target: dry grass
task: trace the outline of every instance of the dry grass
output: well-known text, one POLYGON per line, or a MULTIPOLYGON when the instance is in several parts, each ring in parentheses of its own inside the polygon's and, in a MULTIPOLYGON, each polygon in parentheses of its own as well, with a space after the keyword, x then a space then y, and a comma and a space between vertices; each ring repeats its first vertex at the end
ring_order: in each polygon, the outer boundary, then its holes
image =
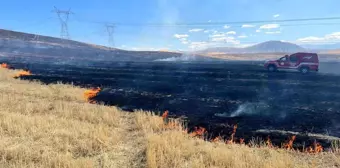
POLYGON ((134 134, 130 134, 133 116, 131 114, 123 113, 114 107, 87 104, 83 99, 83 94, 84 90, 73 86, 60 84, 52 85, 42 85, 41 83, 16 80, 11 77, 16 72, 0 69, 0 90, 1 94, 0 101, 0 167, 91 167, 140 167, 140 164, 134 160, 138 160, 131 151, 135 148, 134 144, 139 138, 134 134), (133 143, 128 140, 134 137, 133 143))
POLYGON ((327 153, 316 155, 293 152, 281 149, 277 150, 266 147, 256 148, 250 148, 244 145, 235 144, 229 145, 222 142, 215 143, 207 142, 197 138, 193 138, 187 135, 189 134, 183 132, 183 128, 179 127, 172 129, 164 129, 163 119, 150 113, 146 113, 142 111, 136 112, 136 121, 139 127, 143 129, 148 142, 147 149, 147 161, 148 167, 155 168, 180 167, 201 168, 218 168, 222 167, 241 168, 311 168, 318 167, 323 168, 340 166, 340 155, 332 153, 327 153))
MULTIPOLYGON (((60 84, 52 85, 42 85, 41 83, 16 80, 11 77, 16 72, 0 69, 0 90, 1 94, 0 101, 0 167, 83 167, 137 167, 166 168, 170 167, 203 168, 227 167, 236 168, 285 168, 340 167, 340 156, 336 153, 325 153, 318 155, 312 155, 280 150, 276 150, 265 147, 257 148, 250 148, 244 145, 227 145, 221 142, 215 143, 206 142, 200 139, 190 137, 181 127, 166 128, 161 117, 157 116, 150 112, 138 111, 134 113, 125 113, 114 107, 95 105, 84 103, 83 96, 84 90, 73 86, 60 84)), ((337 148, 338 144, 334 144, 337 148)))

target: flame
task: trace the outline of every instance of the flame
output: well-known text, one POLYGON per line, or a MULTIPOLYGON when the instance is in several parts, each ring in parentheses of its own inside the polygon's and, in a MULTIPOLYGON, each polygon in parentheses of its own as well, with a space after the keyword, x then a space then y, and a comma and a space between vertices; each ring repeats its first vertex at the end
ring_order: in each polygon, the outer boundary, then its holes
POLYGON ((236 133, 237 127, 238 127, 236 123, 233 127, 233 129, 230 140, 225 141, 227 142, 225 143, 230 144, 234 143, 234 137, 236 133))
POLYGON ((321 144, 315 141, 314 140, 313 146, 309 146, 306 150, 307 153, 319 153, 323 152, 323 148, 321 144))
POLYGON ((239 139, 240 143, 241 144, 245 144, 244 139, 245 138, 241 138, 239 139))
POLYGON ((28 70, 22 70, 18 72, 19 73, 15 75, 14 78, 16 78, 24 76, 29 76, 33 74, 28 70))
POLYGON ((167 110, 162 114, 162 118, 165 119, 168 117, 169 111, 167 110))
POLYGON ((273 146, 270 138, 268 135, 266 142, 266 145, 270 148, 274 147, 273 146))
POLYGON ((293 143, 296 138, 296 135, 292 135, 294 136, 291 136, 289 141, 287 142, 289 143, 284 144, 284 148, 289 149, 289 150, 293 148, 293 143))
POLYGON ((2 63, 1 66, 1 68, 9 69, 11 67, 6 63, 2 63))
POLYGON ((190 134, 191 137, 200 136, 202 136, 207 132, 205 128, 201 127, 196 128, 198 127, 194 127, 195 131, 191 133, 190 134))
POLYGON ((222 137, 221 139, 221 136, 218 136, 214 138, 211 142, 217 142, 221 141, 222 137))
MULTIPOLYGON (((323 148, 321 144, 315 141, 312 146, 307 147, 304 152, 311 153, 319 153, 323 152, 323 148)), ((180 124, 180 122, 176 122, 171 120, 172 121, 166 122, 164 124, 165 128, 173 129, 174 128, 181 128, 184 134, 188 134, 188 129, 186 128, 182 128, 180 124)), ((189 136, 194 137, 203 137, 207 132, 205 128, 203 127, 194 127, 194 131, 189 134, 189 136)), ((290 136, 288 142, 283 144, 282 148, 284 148, 289 150, 293 149, 293 144, 296 139, 296 135, 290 136)), ((235 142, 235 136, 238 126, 236 123, 233 127, 233 130, 231 134, 230 139, 225 141, 226 144, 234 144, 235 142)), ((86 98, 90 98, 95 96, 100 90, 100 88, 96 88, 98 89, 93 89, 86 92, 85 91, 86 98)), ((267 147, 272 148, 278 149, 280 147, 274 147, 271 140, 269 135, 268 134, 266 142, 265 140, 267 147)), ((222 136, 218 136, 210 140, 210 142, 218 142, 222 140, 222 136)), ((162 119, 167 119, 169 112, 167 109, 162 115, 162 119)), ((245 140, 244 138, 240 138, 239 140, 239 144, 245 144, 245 140)))
POLYGON ((84 99, 88 102, 94 104, 92 103, 96 103, 96 101, 94 100, 90 100, 93 98, 101 91, 101 88, 97 87, 98 88, 93 88, 90 90, 86 90, 84 93, 84 99))

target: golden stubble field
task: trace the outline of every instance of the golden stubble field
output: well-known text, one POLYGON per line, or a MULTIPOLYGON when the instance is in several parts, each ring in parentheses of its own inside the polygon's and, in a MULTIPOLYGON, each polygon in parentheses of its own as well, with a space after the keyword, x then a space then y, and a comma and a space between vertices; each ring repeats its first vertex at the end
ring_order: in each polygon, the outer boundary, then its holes
POLYGON ((299 168, 320 167, 340 167, 340 155, 336 152, 326 152, 318 154, 308 154, 280 149, 273 149, 265 146, 254 148, 238 144, 226 144, 222 142, 208 142, 198 138, 193 138, 186 133, 179 122, 176 127, 170 127, 164 123, 162 118, 151 112, 139 111, 132 113, 120 111, 119 108, 86 103, 83 96, 85 89, 63 84, 45 85, 38 82, 30 82, 12 78, 17 72, 0 68, 0 155, 0 167, 45 167, 118 167, 144 167, 161 168, 176 167, 190 168, 221 167, 244 168, 269 168, 273 167, 284 168, 295 167, 299 168))

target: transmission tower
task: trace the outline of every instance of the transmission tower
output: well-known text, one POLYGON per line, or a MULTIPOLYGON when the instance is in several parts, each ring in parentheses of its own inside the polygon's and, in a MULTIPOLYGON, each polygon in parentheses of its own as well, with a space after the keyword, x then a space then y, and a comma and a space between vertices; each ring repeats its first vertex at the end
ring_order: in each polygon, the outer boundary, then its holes
POLYGON ((71 14, 75 14, 69 9, 68 11, 60 10, 55 7, 54 6, 54 11, 52 12, 55 12, 57 14, 60 21, 61 27, 60 37, 63 39, 70 39, 69 33, 68 30, 68 23, 69 15, 71 14))
POLYGON ((111 46, 109 47, 114 47, 114 33, 115 25, 112 25, 106 24, 106 28, 108 35, 108 44, 111 46))

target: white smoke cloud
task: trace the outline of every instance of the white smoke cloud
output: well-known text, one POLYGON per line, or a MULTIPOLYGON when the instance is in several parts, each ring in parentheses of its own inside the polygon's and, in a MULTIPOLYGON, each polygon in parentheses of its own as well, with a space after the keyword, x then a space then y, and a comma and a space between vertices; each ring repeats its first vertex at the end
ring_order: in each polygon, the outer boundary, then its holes
POLYGON ((249 115, 262 114, 267 114, 269 107, 269 105, 268 104, 264 102, 260 102, 252 103, 247 102, 242 104, 237 108, 237 109, 230 114, 231 113, 216 113, 215 116, 222 117, 237 117, 245 115, 249 115))

